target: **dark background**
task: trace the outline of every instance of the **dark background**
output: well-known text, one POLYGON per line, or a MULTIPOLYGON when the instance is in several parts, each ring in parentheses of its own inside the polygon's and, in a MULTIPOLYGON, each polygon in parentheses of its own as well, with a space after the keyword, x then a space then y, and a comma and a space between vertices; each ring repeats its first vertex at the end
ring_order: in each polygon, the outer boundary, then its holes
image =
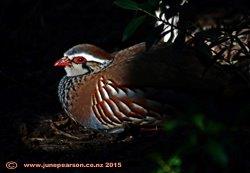
MULTIPOLYGON (((89 1, 81 0, 53 0, 49 1, 45 0, 1 0, 0 5, 0 27, 1 49, 0 78, 1 82, 0 89, 0 113, 1 121, 0 126, 1 136, 1 169, 6 161, 13 160, 18 162, 41 161, 49 162, 60 161, 69 161, 73 162, 72 157, 79 161, 85 161, 112 160, 116 161, 130 156, 135 158, 127 162, 125 166, 137 172, 143 167, 149 171, 153 170, 154 164, 150 162, 139 161, 143 156, 127 152, 127 156, 120 156, 118 150, 111 156, 104 152, 99 153, 99 159, 94 154, 84 155, 78 155, 78 153, 55 153, 35 152, 28 150, 21 141, 19 131, 23 124, 27 125, 29 129, 34 128, 40 120, 55 117, 61 109, 57 96, 57 86, 60 79, 66 73, 61 69, 57 69, 53 67, 54 62, 61 57, 66 50, 75 45, 81 43, 90 43, 98 46, 110 52, 116 51, 146 40, 145 37, 151 30, 153 26, 145 26, 139 29, 133 37, 125 42, 121 41, 123 31, 125 27, 133 17, 134 13, 119 8, 113 4, 113 0, 93 0, 89 1)), ((131 146, 120 146, 124 150, 140 147, 136 144, 131 146)), ((211 0, 216 2, 212 5, 216 6, 217 0, 211 0)))

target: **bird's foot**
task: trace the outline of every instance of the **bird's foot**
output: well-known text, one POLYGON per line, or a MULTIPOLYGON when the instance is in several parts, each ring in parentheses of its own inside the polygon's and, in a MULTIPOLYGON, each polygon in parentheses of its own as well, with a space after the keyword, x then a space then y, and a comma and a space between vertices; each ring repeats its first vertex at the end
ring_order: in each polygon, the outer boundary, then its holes
POLYGON ((68 124, 69 122, 70 124, 70 119, 71 118, 60 115, 58 118, 58 120, 53 122, 57 127, 64 126, 68 124))
POLYGON ((69 117, 68 116, 64 116, 60 115, 57 120, 51 121, 50 124, 50 128, 53 130, 54 134, 59 135, 63 137, 64 137, 76 140, 81 140, 88 139, 92 138, 93 134, 93 132, 89 131, 87 131, 84 127, 77 123, 69 117))
POLYGON ((53 130, 56 135, 58 135, 63 136, 68 138, 73 139, 79 140, 80 138, 69 133, 63 131, 59 129, 57 125, 58 123, 57 122, 55 123, 52 121, 50 125, 51 129, 53 130))

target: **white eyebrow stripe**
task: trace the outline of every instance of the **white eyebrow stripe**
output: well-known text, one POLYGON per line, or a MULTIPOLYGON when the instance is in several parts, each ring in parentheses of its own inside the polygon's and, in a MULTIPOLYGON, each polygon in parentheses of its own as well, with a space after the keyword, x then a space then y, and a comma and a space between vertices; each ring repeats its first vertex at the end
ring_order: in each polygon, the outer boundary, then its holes
POLYGON ((87 61, 93 61, 97 62, 102 63, 106 62, 108 60, 104 60, 93 56, 89 54, 84 53, 80 53, 78 54, 70 55, 64 54, 64 56, 66 56, 70 59, 71 59, 72 61, 73 57, 80 56, 84 57, 87 61))

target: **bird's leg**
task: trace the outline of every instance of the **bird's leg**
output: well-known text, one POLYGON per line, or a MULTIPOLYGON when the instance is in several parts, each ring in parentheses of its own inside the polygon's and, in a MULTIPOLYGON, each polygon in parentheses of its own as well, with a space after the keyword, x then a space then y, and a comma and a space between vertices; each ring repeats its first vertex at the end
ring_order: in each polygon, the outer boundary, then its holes
POLYGON ((71 118, 67 117, 61 115, 60 114, 59 119, 60 120, 54 121, 54 124, 58 127, 62 126, 67 125, 68 122, 69 124, 70 119, 71 118))
POLYGON ((69 133, 63 131, 57 128, 59 127, 52 121, 50 124, 50 126, 56 135, 60 135, 68 138, 79 140, 80 138, 69 133))
POLYGON ((50 127, 55 131, 53 132, 57 135, 61 135, 64 136, 68 138, 75 139, 79 140, 81 138, 78 137, 63 131, 58 129, 54 123, 52 122, 50 125, 50 127))
POLYGON ((80 133, 80 135, 79 133, 81 130, 79 129, 83 127, 80 126, 82 125, 76 124, 76 122, 69 117, 67 116, 60 115, 58 119, 58 120, 50 122, 50 126, 53 131, 56 135, 60 135, 65 137, 78 140, 83 139, 89 138, 88 136, 84 134, 84 135, 80 133), (72 135, 72 133, 66 132, 73 129, 77 131, 76 132, 81 136, 72 135))

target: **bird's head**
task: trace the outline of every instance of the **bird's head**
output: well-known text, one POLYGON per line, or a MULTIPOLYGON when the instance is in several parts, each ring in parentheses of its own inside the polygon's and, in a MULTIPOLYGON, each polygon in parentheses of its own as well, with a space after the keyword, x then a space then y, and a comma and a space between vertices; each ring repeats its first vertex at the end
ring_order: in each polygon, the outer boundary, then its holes
POLYGON ((92 72, 97 72, 106 67, 111 63, 113 59, 112 58, 110 54, 99 48, 93 45, 87 44, 81 44, 73 47, 64 53, 64 57, 58 60, 54 65, 54 66, 59 67, 64 67, 65 70, 67 74, 67 76, 76 76, 81 75, 88 74, 92 72))

